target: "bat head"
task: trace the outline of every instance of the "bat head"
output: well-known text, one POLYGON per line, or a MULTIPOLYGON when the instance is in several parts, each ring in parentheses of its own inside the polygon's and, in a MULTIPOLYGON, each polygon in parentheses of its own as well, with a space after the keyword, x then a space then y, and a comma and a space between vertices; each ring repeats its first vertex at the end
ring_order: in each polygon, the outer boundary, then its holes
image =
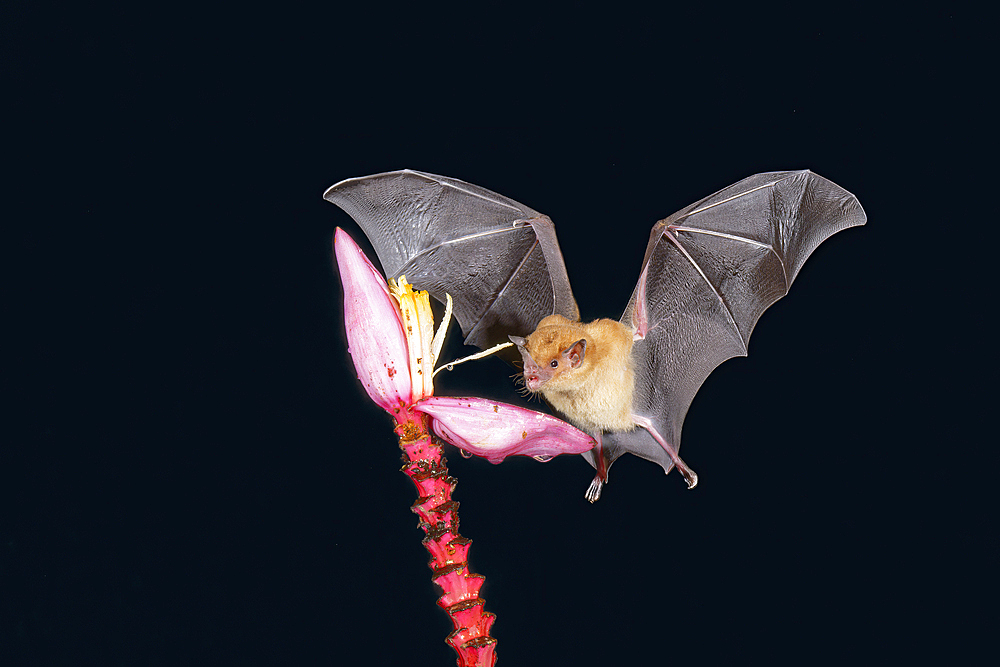
POLYGON ((567 341, 564 336, 554 336, 540 328, 527 338, 509 336, 510 340, 517 346, 523 361, 523 374, 525 385, 532 393, 547 389, 558 391, 572 373, 582 365, 586 354, 587 340, 583 338, 567 341))

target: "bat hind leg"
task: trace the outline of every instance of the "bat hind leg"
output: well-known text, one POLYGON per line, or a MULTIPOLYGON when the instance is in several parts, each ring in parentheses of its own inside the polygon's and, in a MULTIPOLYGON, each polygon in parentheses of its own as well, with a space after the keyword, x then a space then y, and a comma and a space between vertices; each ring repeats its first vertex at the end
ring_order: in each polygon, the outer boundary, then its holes
POLYGON ((597 443, 593 450, 597 469, 597 473, 585 493, 585 499, 592 504, 600 498, 603 486, 607 482, 608 476, 608 463, 603 448, 601 433, 592 434, 597 443))
POLYGON ((631 415, 635 424, 647 430, 650 434, 669 456, 674 466, 684 478, 687 484, 689 489, 694 488, 698 482, 698 476, 680 457, 676 450, 671 444, 667 443, 657 430, 650 419, 637 415, 631 415))

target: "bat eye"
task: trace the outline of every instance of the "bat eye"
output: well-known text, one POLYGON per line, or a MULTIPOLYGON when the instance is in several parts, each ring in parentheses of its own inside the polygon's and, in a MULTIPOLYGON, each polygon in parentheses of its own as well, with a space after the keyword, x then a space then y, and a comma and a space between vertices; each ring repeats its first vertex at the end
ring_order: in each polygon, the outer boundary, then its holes
POLYGON ((559 360, 552 360, 550 364, 550 367, 553 368, 557 368, 559 364, 558 361, 559 360))

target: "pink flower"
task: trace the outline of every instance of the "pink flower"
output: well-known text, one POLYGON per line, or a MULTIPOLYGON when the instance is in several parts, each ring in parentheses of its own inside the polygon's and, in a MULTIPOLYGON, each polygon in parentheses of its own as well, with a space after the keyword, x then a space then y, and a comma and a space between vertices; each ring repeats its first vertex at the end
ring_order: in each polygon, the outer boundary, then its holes
POLYGON ((438 436, 465 451, 482 457, 495 464, 502 462, 508 455, 526 455, 542 461, 547 461, 560 454, 574 453, 578 454, 590 450, 595 444, 593 438, 563 421, 548 415, 507 404, 478 398, 429 397, 418 402, 415 406, 417 410, 429 415, 434 419, 432 428, 438 436))
POLYGON ((401 322, 399 309, 390 296, 386 282, 349 235, 338 227, 335 236, 334 246, 344 290, 345 321, 349 348, 360 380, 371 399, 384 409, 391 412, 402 405, 409 405, 413 400, 411 382, 408 366, 408 349, 401 322))
POLYGON ((386 282, 346 232, 338 228, 335 235, 335 249, 344 289, 345 317, 349 347, 359 377, 369 397, 403 424, 409 417, 411 407, 431 417, 433 430, 442 438, 465 451, 499 464, 508 455, 528 455, 544 462, 560 454, 586 452, 596 444, 592 438, 565 422, 547 415, 511 405, 479 398, 433 397, 433 371, 443 338, 443 328, 433 337, 433 319, 427 293, 414 291, 402 276, 387 287, 386 282))

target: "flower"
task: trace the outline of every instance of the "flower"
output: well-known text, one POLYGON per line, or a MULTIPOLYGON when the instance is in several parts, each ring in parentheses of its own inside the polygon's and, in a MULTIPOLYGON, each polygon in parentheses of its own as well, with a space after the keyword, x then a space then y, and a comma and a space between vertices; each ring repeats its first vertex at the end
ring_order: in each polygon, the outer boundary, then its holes
POLYGON ((408 348, 401 321, 400 311, 390 297, 386 282, 349 235, 337 227, 334 246, 344 290, 345 321, 349 351, 354 361, 358 376, 370 398, 381 407, 389 412, 412 403, 413 397, 408 361, 408 348))
POLYGON ((586 452, 594 446, 594 439, 565 422, 547 415, 515 406, 479 398, 433 397, 434 367, 442 345, 450 310, 437 333, 433 336, 433 317, 427 292, 415 291, 402 276, 388 285, 347 233, 338 227, 335 236, 335 250, 344 287, 345 318, 349 348, 359 377, 369 397, 403 424, 411 418, 411 408, 432 418, 432 428, 438 436, 465 451, 499 464, 508 455, 527 455, 544 462, 560 454, 586 452))
MULTIPOLYGON (((450 297, 443 324, 433 338, 433 317, 427 292, 414 291, 403 276, 387 284, 350 237, 338 227, 335 236, 335 251, 344 288, 345 319, 349 348, 360 380, 371 399, 393 416, 403 452, 403 469, 417 487, 418 499, 411 509, 420 517, 420 525, 426 535, 423 543, 432 557, 433 580, 444 590, 438 601, 456 627, 446 640, 460 656, 457 664, 470 667, 494 667, 496 640, 488 635, 496 616, 487 612, 480 591, 484 578, 469 571, 466 555, 471 541, 458 534, 458 503, 451 499, 456 480, 449 476, 441 445, 431 437, 428 423, 440 437, 467 451, 499 464, 507 455, 524 454, 545 461, 561 453, 583 453, 595 444, 591 438, 559 419, 518 407, 476 398, 433 397, 434 369, 450 316, 450 297)), ((491 350, 471 357, 485 356, 491 350)))
POLYGON ((595 443, 593 438, 563 421, 548 415, 507 404, 479 398, 429 397, 417 403, 416 409, 433 417, 432 428, 438 436, 465 451, 484 458, 497 465, 510 455, 525 455, 546 462, 558 454, 582 453, 591 449, 595 443))

